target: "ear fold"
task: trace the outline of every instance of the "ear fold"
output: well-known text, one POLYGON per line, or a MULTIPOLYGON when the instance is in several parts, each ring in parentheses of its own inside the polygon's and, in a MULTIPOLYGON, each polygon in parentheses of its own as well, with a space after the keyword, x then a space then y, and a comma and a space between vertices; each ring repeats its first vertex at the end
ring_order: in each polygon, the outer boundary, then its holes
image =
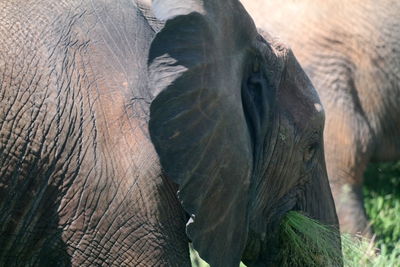
POLYGON ((248 193, 253 164, 252 140, 251 140, 242 106, 241 91, 246 54, 246 50, 256 35, 256 30, 252 21, 238 1, 197 1, 192 6, 183 1, 170 1, 155 1, 155 12, 167 19, 164 27, 156 36, 151 45, 149 59, 150 87, 155 98, 151 105, 149 128, 151 139, 160 158, 161 165, 168 177, 179 185, 178 195, 183 207, 191 216, 187 226, 187 233, 201 257, 212 266, 238 266, 246 243, 248 222, 248 193))

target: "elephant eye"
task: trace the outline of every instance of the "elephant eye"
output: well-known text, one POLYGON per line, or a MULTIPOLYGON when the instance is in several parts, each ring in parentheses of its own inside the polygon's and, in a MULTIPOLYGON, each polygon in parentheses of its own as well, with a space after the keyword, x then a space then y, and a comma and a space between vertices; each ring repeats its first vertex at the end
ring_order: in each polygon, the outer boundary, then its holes
POLYGON ((304 162, 310 162, 314 157, 319 146, 320 145, 316 142, 313 143, 307 146, 304 152, 304 154, 303 158, 304 162))

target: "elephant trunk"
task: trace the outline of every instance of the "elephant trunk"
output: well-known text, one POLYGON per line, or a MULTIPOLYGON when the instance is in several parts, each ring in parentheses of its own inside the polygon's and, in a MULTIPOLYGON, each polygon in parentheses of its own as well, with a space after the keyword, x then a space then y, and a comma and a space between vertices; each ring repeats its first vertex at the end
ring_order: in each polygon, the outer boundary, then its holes
POLYGON ((303 191, 302 191, 297 203, 296 208, 312 218, 326 225, 334 227, 339 230, 339 225, 334 202, 329 184, 328 178, 325 165, 324 155, 322 149, 319 156, 322 159, 318 160, 318 164, 315 168, 310 174, 310 182, 305 186, 303 191))
MULTIPOLYGON (((294 230, 300 232, 303 238, 307 239, 305 246, 302 251, 308 251, 317 248, 315 254, 324 254, 320 257, 327 257, 321 262, 334 262, 335 266, 343 266, 341 247, 341 241, 338 218, 336 212, 335 205, 329 185, 325 164, 323 151, 321 150, 320 155, 321 159, 315 169, 310 174, 310 183, 306 184, 299 198, 294 210, 299 212, 303 217, 294 218, 297 222, 298 226, 294 225, 294 230), (307 247, 309 243, 313 243, 311 247, 307 247), (297 230, 298 227, 303 229, 297 230), (326 246, 324 247, 317 247, 319 246, 326 246)), ((282 226, 287 227, 287 221, 282 226)), ((290 218, 290 214, 287 218, 290 218)))

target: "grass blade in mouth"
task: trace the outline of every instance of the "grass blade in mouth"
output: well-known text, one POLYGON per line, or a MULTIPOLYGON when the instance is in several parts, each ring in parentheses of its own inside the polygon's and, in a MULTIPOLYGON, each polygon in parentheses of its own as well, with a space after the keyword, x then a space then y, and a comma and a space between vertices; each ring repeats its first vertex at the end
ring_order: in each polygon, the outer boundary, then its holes
POLYGON ((281 223, 280 236, 280 241, 282 246, 280 258, 283 266, 340 266, 344 263, 344 266, 371 266, 371 260, 375 255, 375 251, 372 242, 362 238, 344 234, 339 237, 339 231, 330 226, 327 226, 298 212, 289 211, 281 223), (338 245, 339 238, 341 238, 342 252, 338 245))
POLYGON ((338 244, 339 237, 336 230, 331 227, 323 225, 320 223, 300 213, 300 212, 291 211, 286 214, 281 224, 280 233, 280 241, 281 247, 279 256, 283 266, 342 266, 342 256, 340 248, 338 244))

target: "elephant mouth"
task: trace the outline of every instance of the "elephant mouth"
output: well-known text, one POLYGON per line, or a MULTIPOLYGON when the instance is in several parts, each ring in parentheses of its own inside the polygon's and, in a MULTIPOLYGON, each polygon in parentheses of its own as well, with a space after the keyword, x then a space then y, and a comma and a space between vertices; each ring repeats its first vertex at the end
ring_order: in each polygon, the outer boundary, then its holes
POLYGON ((266 231, 261 233, 253 231, 250 227, 248 235, 248 239, 244 253, 242 261, 248 266, 271 266, 277 262, 280 255, 280 228, 283 221, 288 211, 284 212, 280 212, 274 216, 275 220, 273 223, 268 224, 266 231))
MULTIPOLYGON (((282 252, 282 248, 287 248, 291 246, 287 244, 289 242, 287 238, 283 237, 282 230, 284 227, 290 214, 297 213, 303 213, 299 206, 299 194, 302 188, 296 187, 293 188, 282 197, 275 200, 269 208, 260 213, 255 212, 255 214, 261 215, 260 217, 266 218, 264 226, 256 223, 250 223, 248 239, 243 256, 243 262, 250 266, 272 266, 282 262, 283 253, 282 252)), ((258 216, 254 216, 253 222, 257 221, 258 216)))
POLYGON ((281 242, 280 236, 282 223, 286 217, 290 212, 297 211, 296 204, 296 193, 294 190, 277 201, 278 204, 274 205, 272 209, 268 212, 269 216, 266 216, 266 221, 268 222, 265 226, 263 231, 257 231, 250 226, 248 235, 248 239, 243 256, 243 262, 249 266, 270 266, 279 261, 281 242))
POLYGON ((249 236, 250 240, 249 245, 246 249, 244 256, 245 260, 242 260, 249 266, 343 266, 343 258, 340 243, 340 236, 335 228, 324 225, 317 221, 307 216, 302 212, 295 209, 289 211, 278 215, 280 219, 278 226, 272 234, 268 237, 251 232, 249 236))

